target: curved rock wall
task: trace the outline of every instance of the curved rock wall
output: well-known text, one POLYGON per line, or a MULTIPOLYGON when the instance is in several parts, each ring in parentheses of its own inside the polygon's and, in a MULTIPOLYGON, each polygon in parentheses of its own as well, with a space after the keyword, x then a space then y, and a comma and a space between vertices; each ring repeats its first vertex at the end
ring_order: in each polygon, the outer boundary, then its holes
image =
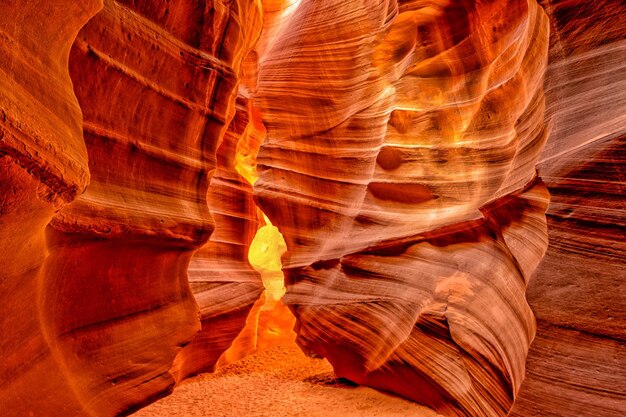
POLYGON ((535 3, 523 1, 492 2, 432 8, 402 3, 371 1, 358 8, 344 2, 321 3, 305 1, 300 4, 261 63, 257 98, 269 135, 258 157, 260 174, 257 194, 269 217, 278 219, 290 250, 288 266, 298 266, 332 258, 377 244, 381 241, 411 236, 448 224, 481 217, 477 209, 503 195, 522 188, 535 174, 534 164, 545 140, 543 129, 543 95, 541 86, 547 59, 548 23, 544 13, 535 3), (329 31, 328 14, 336 16, 329 31), (281 203, 272 204, 280 195, 281 203))
POLYGON ((180 377, 202 372, 213 371, 218 359, 228 348, 243 328, 253 305, 260 297, 264 289, 260 274, 248 262, 248 251, 259 226, 257 207, 253 200, 252 185, 236 171, 236 161, 239 141, 248 141, 248 136, 254 135, 254 124, 246 98, 240 97, 237 101, 236 112, 218 152, 217 168, 213 173, 207 196, 210 209, 216 225, 209 242, 196 252, 189 267, 190 287, 200 308, 202 331, 179 354, 180 377))
POLYGON ((260 205, 285 236, 288 249, 284 262, 287 278, 286 301, 298 319, 298 342, 304 349, 328 358, 338 374, 357 382, 395 392, 432 407, 448 416, 506 416, 523 379, 526 356, 536 326, 525 296, 526 285, 548 246, 545 213, 549 199, 545 188, 536 178, 535 166, 546 139, 543 84, 548 55, 549 24, 544 11, 533 1, 449 2, 319 2, 303 0, 274 34, 273 42, 261 60, 256 98, 269 133, 258 157, 260 177, 254 188, 260 205))
POLYGON ((24 235, 24 241, 4 249, 6 255, 26 247, 33 255, 2 280, 2 299, 15 299, 7 308, 33 315, 33 320, 19 321, 25 327, 11 328, 10 314, 3 315, 3 356, 8 356, 7 369, 2 371, 0 398, 4 415, 81 416, 110 416, 126 413, 171 391, 175 382, 170 369, 177 353, 199 331, 198 308, 187 283, 187 269, 194 250, 205 243, 213 229, 206 198, 210 171, 215 167, 216 151, 232 118, 240 65, 260 31, 260 5, 254 0, 211 2, 182 1, 171 2, 106 0, 101 11, 76 35, 77 30, 96 12, 97 3, 81 6, 59 2, 33 2, 33 8, 3 5, 2 16, 16 16, 18 25, 3 27, 3 54, 9 54, 11 45, 19 51, 4 61, 3 113, 11 116, 3 126, 3 181, 16 192, 6 198, 3 233, 24 235), (49 377, 41 387, 42 394, 23 400, 29 386, 49 377), (19 142, 4 134, 5 126, 20 135, 19 142), (62 208, 84 190, 88 180, 87 161, 91 180, 86 192, 62 208), (84 114, 84 142, 79 110, 84 114), (78 101, 73 95, 70 73, 78 101), (42 24, 50 17, 54 24, 42 24))
POLYGON ((621 417, 626 406, 624 273, 624 135, 626 131, 624 83, 625 9, 619 1, 541 0, 517 0, 225 0, 211 1, 97 0, 0 2, 0 356, 0 408, 2 416, 121 416, 169 392, 185 376, 212 368, 246 322, 259 325, 262 283, 246 256, 259 220, 246 177, 252 173, 235 167, 237 155, 254 160, 254 149, 241 149, 260 115, 252 113, 252 96, 269 133, 258 157, 257 202, 285 236, 289 252, 283 257, 288 290, 285 300, 297 317, 298 343, 306 350, 329 358, 338 375, 418 401, 450 416, 505 416, 513 416, 621 417), (542 262, 547 245, 546 208, 551 244, 542 262))
POLYGON ((537 336, 528 355, 527 375, 511 415, 517 417, 621 417, 626 409, 626 250, 626 188, 625 184, 626 104, 626 3, 609 0, 589 2, 571 0, 547 0, 541 2, 550 17, 552 26, 550 61, 547 77, 547 110, 552 116, 553 124, 548 143, 538 165, 539 172, 550 190, 551 204, 547 213, 550 245, 544 259, 528 288, 528 300, 537 317, 537 336))
POLYGON ((0 126, 0 354, 0 413, 7 416, 43 416, 82 415, 82 400, 75 391, 75 382, 58 356, 54 337, 50 335, 50 299, 55 299, 55 294, 46 292, 52 277, 46 275, 44 263, 48 254, 45 231, 55 212, 75 199, 85 188, 89 180, 86 149, 82 136, 81 111, 73 91, 68 66, 70 49, 78 31, 103 6, 99 0, 80 2, 56 0, 45 2, 22 2, 4 1, 0 3, 0 126))

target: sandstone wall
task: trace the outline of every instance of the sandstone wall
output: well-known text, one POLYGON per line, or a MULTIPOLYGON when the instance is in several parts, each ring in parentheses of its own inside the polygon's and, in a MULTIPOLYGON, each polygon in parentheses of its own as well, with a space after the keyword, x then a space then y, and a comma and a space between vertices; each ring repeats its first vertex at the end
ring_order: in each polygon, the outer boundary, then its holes
MULTIPOLYGON (((621 417, 626 406, 626 342, 624 173, 626 8, 618 1, 536 0, 262 0, 94 0, 76 2, 32 0, 0 2, 0 357, 0 415, 55 417, 124 415, 170 392, 181 378, 212 369, 243 327, 260 317, 262 277, 248 262, 247 252, 260 222, 256 203, 285 236, 286 303, 297 318, 298 343, 305 350, 328 358, 338 375, 421 402, 448 416, 498 416, 621 417), (268 134, 257 158, 259 179, 253 189, 250 180, 264 123, 268 134), (245 170, 236 164, 239 157, 249 158, 245 170)), ((235 359, 251 344, 244 333, 237 341, 235 359)), ((283 320, 268 313, 261 323, 283 320)))
POLYGON ((543 85, 548 56, 549 24, 546 14, 534 1, 475 2, 385 2, 303 1, 280 25, 260 61, 257 100, 269 133, 258 156, 260 178, 254 187, 260 205, 285 236, 288 252, 283 260, 288 281, 285 300, 298 319, 298 342, 304 349, 328 358, 338 374, 357 382, 394 392, 429 406, 448 416, 506 416, 523 380, 526 356, 535 332, 535 319, 526 301, 525 288, 547 247, 546 210, 549 198, 534 169, 546 139, 543 85))
POLYGON ((2 16, 16 17, 11 22, 3 17, 3 83, 3 135, 7 138, 2 142, 3 188, 15 190, 3 199, 2 233, 12 237, 2 240, 6 263, 16 269, 3 272, 2 293, 3 323, 2 355, 7 357, 0 394, 5 415, 80 416, 110 416, 125 413, 170 392, 176 382, 170 370, 176 354, 200 330, 198 307, 187 282, 187 269, 194 251, 206 242, 214 227, 206 200, 210 173, 215 167, 217 149, 234 114, 240 64, 260 31, 260 4, 254 1, 195 2, 108 1, 77 35, 79 28, 103 5, 96 2, 37 2, 3 7, 2 16))
POLYGON ((624 168, 624 149, 626 142, 626 53, 626 10, 623 3, 609 0, 589 2, 552 0, 541 2, 551 19, 552 31, 550 62, 547 77, 547 111, 553 120, 549 139, 537 169, 551 192, 551 204, 547 213, 550 244, 545 258, 528 288, 528 300, 537 318, 537 335, 529 353, 526 379, 511 415, 517 417, 551 416, 566 417, 620 417, 626 408, 626 305, 626 244, 624 238, 626 231, 624 168))

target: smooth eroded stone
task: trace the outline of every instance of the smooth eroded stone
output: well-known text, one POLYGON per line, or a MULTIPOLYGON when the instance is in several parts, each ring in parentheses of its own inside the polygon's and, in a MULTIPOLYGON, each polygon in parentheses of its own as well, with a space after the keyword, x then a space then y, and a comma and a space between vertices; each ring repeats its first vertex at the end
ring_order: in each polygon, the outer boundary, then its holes
POLYGON ((22 2, 4 1, 0 4, 0 336, 0 414, 7 417, 84 415, 81 400, 74 391, 74 382, 56 351, 56 341, 50 338, 48 300, 55 295, 46 293, 47 277, 42 269, 47 255, 45 228, 56 211, 76 198, 87 186, 89 179, 86 150, 82 134, 81 110, 74 94, 68 68, 70 49, 78 31, 103 6, 99 0, 80 2, 56 0, 22 2))
MULTIPOLYGON (((240 96, 237 101, 235 115, 218 150, 217 167, 212 176, 207 197, 210 210, 216 226, 209 242, 196 252, 189 266, 189 280, 192 291, 199 306, 202 330, 180 353, 175 364, 178 379, 201 372, 213 371, 219 358, 229 347, 244 327, 248 316, 254 304, 259 299, 264 288, 260 273, 255 270, 248 260, 248 251, 259 226, 257 207, 253 200, 252 184, 238 172, 237 157, 240 144, 253 142, 263 134, 255 128, 249 101, 240 96)), ((257 148, 260 140, 256 140, 257 144, 252 146, 257 148)))
POLYGON ((626 230, 624 165, 626 161, 626 12, 626 4, 609 0, 591 2, 577 1, 550 0, 541 2, 550 18, 552 31, 547 83, 547 108, 552 117, 552 131, 537 168, 551 194, 551 203, 547 213, 550 247, 528 289, 528 300, 537 317, 537 336, 528 355, 527 375, 510 416, 519 417, 621 417, 626 409, 626 332, 626 242, 626 230))
POLYGON ((2 345, 10 359, 1 380, 2 409, 12 416, 111 416, 125 414, 170 392, 176 382, 170 370, 175 357, 199 330, 198 307, 187 283, 187 270, 194 251, 205 243, 215 227, 206 202, 210 171, 214 169, 217 150, 235 112, 235 98, 241 63, 260 31, 260 4, 251 0, 200 3, 188 0, 174 2, 105 0, 103 9, 77 32, 102 3, 33 2, 2 7, 2 51, 18 51, 2 62, 2 104, 2 180, 14 192, 7 204, 22 206, 7 218, 7 233, 13 230, 18 247, 6 247, 4 253, 13 257, 21 245, 30 265, 2 261, 17 267, 2 282, 2 300, 15 300, 6 306, 24 317, 14 329, 15 313, 3 315, 2 330, 11 336, 2 345), (84 194, 71 201, 84 190, 90 174, 91 181, 84 194), (27 229, 19 222, 30 217, 27 229), (32 395, 35 382, 38 395, 32 395))
POLYGON ((526 356, 535 331, 534 316, 526 301, 526 286, 547 248, 546 210, 549 199, 545 188, 536 177, 536 165, 547 137, 543 83, 548 60, 549 20, 535 1, 443 2, 318 2, 305 0, 275 20, 270 39, 263 38, 255 98, 269 132, 258 156, 259 179, 254 188, 260 207, 285 236, 288 250, 283 259, 288 284, 284 301, 296 314, 298 342, 304 349, 327 358, 340 376, 413 399, 449 416, 506 416, 524 377, 526 356))

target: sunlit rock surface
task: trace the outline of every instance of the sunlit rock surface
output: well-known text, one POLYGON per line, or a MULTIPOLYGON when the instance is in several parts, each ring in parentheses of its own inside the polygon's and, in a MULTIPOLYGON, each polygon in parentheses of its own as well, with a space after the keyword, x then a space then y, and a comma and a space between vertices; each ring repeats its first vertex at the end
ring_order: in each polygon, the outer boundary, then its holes
MULTIPOLYGON (((441 178, 479 179, 498 184, 498 170, 507 159, 492 156, 479 161, 493 168, 471 171, 455 162, 448 149, 433 141, 471 131, 472 123, 454 125, 452 118, 420 117, 421 127, 406 115, 417 109, 428 113, 420 98, 427 88, 413 88, 414 95, 389 114, 388 127, 373 145, 363 145, 375 135, 376 119, 386 117, 384 104, 368 113, 387 94, 397 94, 402 83, 381 83, 375 53, 387 47, 372 19, 381 18, 374 2, 366 13, 337 3, 332 11, 304 0, 288 7, 270 32, 262 57, 259 100, 270 133, 258 159, 264 172, 257 188, 260 204, 285 234, 288 244, 287 266, 292 266, 286 299, 299 317, 299 341, 308 348, 329 357, 339 372, 361 382, 373 383, 367 376, 406 335, 397 325, 406 309, 391 312, 384 289, 398 297, 390 283, 421 279, 425 271, 440 269, 433 256, 425 267, 402 274, 393 272, 397 259, 376 270, 359 258, 359 245, 366 246, 371 255, 393 230, 393 220, 411 223, 429 221, 435 232, 439 222, 456 221, 443 210, 431 210, 431 219, 396 216, 390 223, 372 208, 370 193, 395 201, 379 211, 388 214, 403 204, 443 202, 432 188, 408 185, 411 180, 425 185, 424 176, 440 173, 435 186, 441 186, 441 178), (401 192, 389 192, 390 185, 370 187, 378 172, 403 173, 395 182, 401 192), (390 133, 414 139, 417 143, 395 139, 394 148, 387 145, 390 133), (419 159, 406 150, 411 147, 431 151, 419 159), (348 345, 344 354, 333 348, 338 342, 348 345), (372 154, 377 155, 378 166, 373 167, 372 154), (332 26, 323 16, 333 15, 332 26), (418 135, 431 126, 429 135, 418 135), (333 42, 342 36, 346 42, 333 42), (367 339, 368 332, 378 336, 367 339)), ((548 68, 530 56, 546 40, 534 35, 520 67, 514 67, 531 78, 547 70, 547 107, 537 106, 537 113, 548 115, 550 138, 540 159, 543 137, 517 148, 515 159, 526 156, 526 163, 539 168, 554 196, 549 212, 551 247, 529 290, 529 300, 539 316, 539 334, 529 356, 529 372, 512 415, 617 416, 626 408, 624 382, 625 277, 623 148, 626 123, 624 76, 625 9, 617 2, 546 1, 542 3, 550 19, 551 38, 548 68), (524 72, 525 65, 538 65, 524 72)), ((537 204, 531 217, 523 216, 502 227, 535 242, 510 253, 529 278, 545 247, 544 206, 537 204)), ((391 374, 384 365, 384 388, 445 408, 439 404, 442 393, 427 390, 440 385, 431 369, 419 376, 426 384, 411 386, 415 355, 405 355, 398 368, 406 371, 400 376, 391 374)), ((411 47, 410 36, 392 36, 395 21, 409 24, 401 18, 411 6, 400 1, 400 13, 378 23, 391 26, 383 36, 399 45, 384 63, 409 63, 419 49, 411 47)), ((479 52, 467 52, 462 59, 437 61, 442 64, 435 86, 450 78, 459 84, 467 80, 460 75, 479 52)), ((501 115, 492 122, 497 125, 530 90, 517 83, 492 110, 501 115)), ((540 117, 527 117, 526 127, 544 129, 540 117)), ((441 31, 436 28, 418 32, 417 39, 428 39, 441 31)), ((510 10, 524 9, 526 2, 499 2, 510 10)), ((524 13, 508 13, 502 21, 524 20, 524 13)), ((457 109, 443 101, 445 112, 462 114, 463 105, 457 109)), ((467 186, 455 196, 467 199, 473 187, 467 186)), ((475 139, 490 132, 488 122, 479 129, 475 139)), ((441 262, 459 269, 453 256, 441 262)), ((503 414, 511 402, 500 396, 503 414)), ((504 378, 512 393, 520 386, 504 378)), ((454 7, 448 7, 448 20, 455 20, 454 7)), ((429 87, 423 74, 419 74, 420 87, 429 87)), ((500 187, 493 197, 515 188, 500 187)), ((431 20, 434 9, 422 9, 431 20)), ((479 118, 489 105, 472 115, 479 118)), ((467 79, 481 73, 469 70, 467 79)), ((443 384, 455 388, 450 378, 443 384)), ((458 180, 444 186, 451 190, 458 180)), ((439 2, 427 2, 436 9, 439 2)), ((522 290, 513 297, 525 297, 522 290)))
POLYGON ((476 9, 472 6, 423 8, 418 4, 393 7, 385 2, 369 2, 367 7, 338 2, 303 2, 291 16, 261 64, 257 97, 269 135, 259 155, 260 179, 257 188, 262 207, 270 218, 278 219, 290 249, 289 266, 305 265, 321 260, 334 259, 385 240, 410 236, 448 224, 481 217, 477 209, 505 194, 522 188, 534 175, 534 165, 543 141, 543 96, 541 86, 547 58, 548 21, 538 6, 524 2, 491 2, 476 9), (480 31, 468 22, 473 19, 481 22, 480 31), (334 15, 332 30, 327 27, 328 15, 334 15), (282 201, 273 204, 279 194, 282 201))
POLYGON ((548 192, 535 178, 535 167, 546 138, 543 85, 548 56, 549 22, 543 10, 534 2, 508 1, 455 3, 437 2, 367 2, 358 5, 342 1, 319 2, 303 1, 275 33, 260 66, 256 98, 269 133, 258 156, 260 178, 255 187, 260 205, 285 236, 288 252, 284 259, 288 285, 285 300, 298 319, 298 343, 306 350, 327 357, 339 376, 406 396, 448 415, 477 416, 506 416, 524 377, 526 355, 535 332, 534 317, 526 301, 525 287, 547 248, 546 219, 548 192))
POLYGON ((626 190, 625 186, 626 104, 626 4, 609 0, 589 1, 542 1, 551 20, 552 32, 547 83, 547 108, 553 119, 550 137, 538 166, 539 172, 551 192, 551 204, 547 213, 550 243, 546 256, 528 290, 528 300, 537 318, 537 335, 528 356, 527 375, 511 415, 516 417, 555 416, 562 417, 620 417, 626 409, 626 242, 626 190))

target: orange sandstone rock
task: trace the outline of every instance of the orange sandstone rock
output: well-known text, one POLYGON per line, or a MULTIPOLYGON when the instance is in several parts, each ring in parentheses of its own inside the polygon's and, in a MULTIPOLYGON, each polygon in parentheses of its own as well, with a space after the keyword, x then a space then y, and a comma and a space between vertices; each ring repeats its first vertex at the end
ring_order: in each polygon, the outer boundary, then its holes
POLYGON ((551 192, 551 204, 547 213, 550 243, 546 256, 528 288, 528 300, 537 318, 537 336, 528 355, 527 375, 511 414, 516 417, 554 416, 565 417, 621 417, 626 409, 626 243, 625 181, 624 177, 626 134, 626 59, 626 4, 609 0, 589 2, 574 0, 550 0, 541 2, 552 21, 550 60, 547 77, 547 111, 553 121, 549 139, 538 165, 539 172, 551 192))
POLYGON ((96 2, 74 4, 34 2, 2 6, 2 83, 0 101, 3 106, 2 185, 13 192, 5 197, 2 233, 23 236, 23 241, 3 239, 5 256, 25 247, 24 262, 1 261, 17 267, 2 278, 2 301, 10 297, 15 301, 2 307, 33 317, 13 326, 14 313, 3 315, 2 354, 9 358, 0 378, 0 401, 3 415, 84 416, 111 416, 125 413, 171 391, 175 381, 170 371, 175 356, 199 329, 198 308, 187 283, 187 269, 194 250, 205 243, 213 229, 206 198, 210 172, 215 166, 216 151, 233 115, 239 68, 260 30, 259 4, 245 0, 200 4, 194 1, 167 2, 106 0, 103 9, 77 34, 79 27, 102 6, 96 2), (85 193, 71 202, 86 187, 89 173, 92 179, 85 193), (84 119, 84 142, 81 130, 81 109, 84 119))
POLYGON ((340 376, 418 401, 448 416, 506 416, 621 417, 626 406, 624 348, 624 174, 624 6, 615 1, 532 0, 223 0, 215 2, 134 0, 40 1, 0 2, 0 357, 0 415, 54 417, 123 415, 167 393, 181 378, 235 359, 261 346, 291 339, 292 315, 279 316, 284 306, 262 284, 280 294, 278 271, 249 264, 248 251, 261 219, 252 196, 257 164, 256 201, 285 236, 287 291, 284 301, 297 317, 298 342, 305 350, 327 357, 340 376), (256 156, 263 123, 268 137, 256 156))
POLYGON ((545 141, 543 81, 548 57, 549 24, 544 11, 533 1, 449 2, 303 2, 272 32, 273 40, 261 58, 256 98, 269 133, 258 156, 260 178, 254 187, 260 205, 285 236, 288 251, 283 260, 288 278, 285 300, 298 319, 298 343, 306 350, 327 357, 338 375, 411 398, 450 416, 506 416, 523 379, 526 356, 535 331, 534 317, 525 299, 526 285, 548 247, 545 215, 549 196, 536 178, 535 166, 545 141))
POLYGON ((89 180, 86 149, 82 137, 81 111, 73 91, 68 66, 70 49, 78 31, 103 5, 99 0, 79 2, 56 0, 23 2, 6 1, 0 2, 0 358, 0 413, 4 416, 60 416, 83 415, 83 399, 74 391, 77 381, 64 365, 64 360, 51 329, 53 325, 52 316, 60 306, 54 292, 48 292, 49 286, 60 278, 46 274, 45 262, 48 252, 45 229, 55 212, 75 199, 85 188, 89 180))
POLYGON ((257 208, 253 200, 251 183, 238 173, 236 167, 237 148, 240 142, 247 141, 256 134, 245 99, 241 98, 237 102, 236 113, 220 146, 217 159, 217 168, 213 173, 207 196, 208 202, 216 227, 208 243, 196 252, 189 267, 189 278, 191 289, 200 308, 202 331, 179 353, 180 378, 203 371, 213 371, 218 359, 228 348, 243 328, 253 305, 260 297, 263 290, 261 274, 254 269, 248 260, 249 247, 259 227, 257 208))

